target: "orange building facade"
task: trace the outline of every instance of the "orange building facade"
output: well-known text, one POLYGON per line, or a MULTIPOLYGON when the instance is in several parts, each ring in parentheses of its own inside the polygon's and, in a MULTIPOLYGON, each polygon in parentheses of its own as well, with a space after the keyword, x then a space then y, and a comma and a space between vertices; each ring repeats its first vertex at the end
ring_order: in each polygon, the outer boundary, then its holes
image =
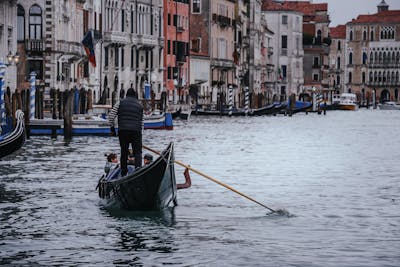
POLYGON ((188 99, 189 79, 189 68, 190 64, 189 55, 189 26, 190 4, 190 0, 164 0, 164 71, 164 86, 167 91, 170 102, 171 100, 174 104, 181 103, 187 103, 188 99))

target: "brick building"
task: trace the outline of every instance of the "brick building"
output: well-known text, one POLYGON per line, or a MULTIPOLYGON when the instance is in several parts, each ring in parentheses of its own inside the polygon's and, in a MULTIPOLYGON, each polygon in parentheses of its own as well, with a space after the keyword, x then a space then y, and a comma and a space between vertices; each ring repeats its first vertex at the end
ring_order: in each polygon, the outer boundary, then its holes
POLYGON ((170 99, 173 103, 188 103, 189 82, 190 84, 189 75, 190 75, 189 70, 190 62, 189 57, 189 25, 190 7, 189 0, 164 0, 164 48, 164 83, 170 99))

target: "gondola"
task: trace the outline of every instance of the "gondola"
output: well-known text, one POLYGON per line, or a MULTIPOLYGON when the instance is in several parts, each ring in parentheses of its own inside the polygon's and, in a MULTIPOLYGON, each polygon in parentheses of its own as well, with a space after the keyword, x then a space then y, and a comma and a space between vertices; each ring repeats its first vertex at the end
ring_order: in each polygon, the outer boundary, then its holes
POLYGON ((128 210, 158 210, 177 205, 177 194, 174 165, 174 159, 173 144, 172 141, 157 159, 148 165, 135 170, 130 165, 127 176, 120 177, 120 168, 118 167, 110 171, 108 175, 100 179, 97 187, 100 198, 105 201, 106 206, 116 207, 128 210))
POLYGON ((15 128, 11 131, 7 133, 0 135, 0 158, 4 157, 20 149, 25 142, 26 136, 24 118, 24 114, 21 110, 17 110, 16 113, 16 124, 15 128))

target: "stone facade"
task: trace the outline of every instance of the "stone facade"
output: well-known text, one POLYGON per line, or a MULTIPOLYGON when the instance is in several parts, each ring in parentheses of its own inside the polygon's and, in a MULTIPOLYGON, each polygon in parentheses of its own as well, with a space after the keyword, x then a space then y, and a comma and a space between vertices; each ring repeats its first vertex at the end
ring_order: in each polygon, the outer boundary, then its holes
POLYGON ((4 83, 4 89, 7 89, 8 86, 12 92, 16 89, 17 68, 14 61, 8 62, 9 55, 15 56, 17 52, 17 22, 15 19, 17 15, 17 11, 16 7, 17 1, 0 0, 0 63, 8 65, 5 72, 4 83))
POLYGON ((274 72, 275 87, 273 91, 273 101, 285 101, 290 94, 300 94, 304 83, 303 74, 303 60, 304 52, 302 44, 302 13, 294 11, 272 10, 263 9, 263 15, 267 22, 269 28, 275 33, 272 44, 273 50, 273 64, 276 68, 274 72))

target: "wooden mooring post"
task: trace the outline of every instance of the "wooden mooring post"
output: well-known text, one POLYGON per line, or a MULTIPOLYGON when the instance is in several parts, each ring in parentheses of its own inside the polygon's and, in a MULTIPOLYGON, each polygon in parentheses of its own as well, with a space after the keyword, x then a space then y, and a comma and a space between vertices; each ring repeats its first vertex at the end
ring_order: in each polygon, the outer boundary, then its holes
POLYGON ((69 90, 67 94, 65 94, 66 98, 65 103, 66 103, 64 109, 64 139, 67 140, 71 140, 72 138, 72 124, 73 104, 73 90, 69 90))

